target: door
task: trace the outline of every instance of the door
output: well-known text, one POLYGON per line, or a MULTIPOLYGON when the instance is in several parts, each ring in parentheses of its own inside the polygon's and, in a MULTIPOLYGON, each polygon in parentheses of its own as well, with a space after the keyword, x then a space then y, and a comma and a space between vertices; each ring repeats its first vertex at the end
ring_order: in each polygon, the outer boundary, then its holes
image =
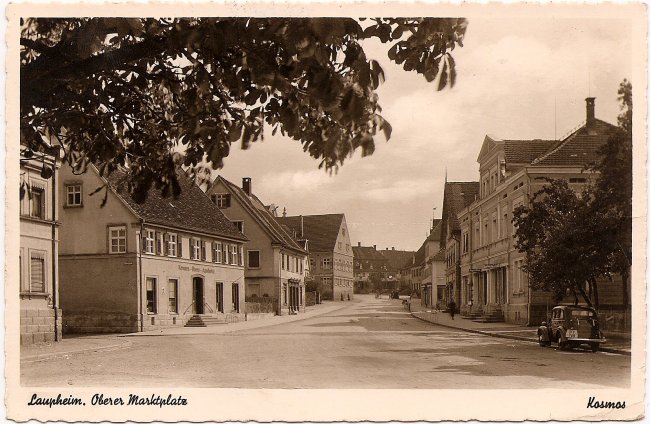
POLYGON ((232 284, 232 310, 237 313, 241 312, 240 311, 239 304, 239 285, 237 284, 232 284))
POLYGON ((198 314, 204 314, 204 285, 203 278, 199 277, 193 277, 193 313, 198 314))

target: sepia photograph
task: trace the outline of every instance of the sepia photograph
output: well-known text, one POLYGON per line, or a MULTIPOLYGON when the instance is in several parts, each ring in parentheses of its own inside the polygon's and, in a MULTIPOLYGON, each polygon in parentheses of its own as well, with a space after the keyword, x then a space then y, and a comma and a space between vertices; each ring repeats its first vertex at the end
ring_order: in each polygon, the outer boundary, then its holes
POLYGON ((647 171, 647 7, 640 4, 542 5, 343 4, 332 3, 206 4, 15 4, 7 6, 5 370, 7 418, 14 420, 121 421, 247 421, 634 420, 645 415, 647 171))

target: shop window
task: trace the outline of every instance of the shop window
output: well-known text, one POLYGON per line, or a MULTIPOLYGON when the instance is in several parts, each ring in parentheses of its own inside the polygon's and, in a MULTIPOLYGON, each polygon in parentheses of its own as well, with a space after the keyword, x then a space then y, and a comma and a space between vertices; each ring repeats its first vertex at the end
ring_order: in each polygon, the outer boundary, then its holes
POLYGON ((156 278, 152 277, 146 277, 146 307, 148 313, 156 313, 157 309, 156 300, 156 286, 157 282, 156 278))
POLYGON ((169 313, 178 313, 178 303, 177 299, 178 281, 177 279, 169 279, 168 284, 169 309, 169 313))

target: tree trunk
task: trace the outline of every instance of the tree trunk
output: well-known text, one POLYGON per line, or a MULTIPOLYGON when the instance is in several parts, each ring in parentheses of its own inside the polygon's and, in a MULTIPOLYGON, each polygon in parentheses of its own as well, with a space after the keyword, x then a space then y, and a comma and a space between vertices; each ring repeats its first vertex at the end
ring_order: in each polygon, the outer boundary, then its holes
POLYGON ((599 310, 599 305, 600 307, 599 300, 598 289, 597 285, 597 281, 594 279, 590 282, 591 286, 591 290, 593 294, 593 296, 594 306, 596 310, 599 310))
POLYGON ((592 308, 594 308, 594 306, 591 300, 587 295, 584 290, 581 284, 576 284, 576 286, 581 295, 588 305, 592 308))

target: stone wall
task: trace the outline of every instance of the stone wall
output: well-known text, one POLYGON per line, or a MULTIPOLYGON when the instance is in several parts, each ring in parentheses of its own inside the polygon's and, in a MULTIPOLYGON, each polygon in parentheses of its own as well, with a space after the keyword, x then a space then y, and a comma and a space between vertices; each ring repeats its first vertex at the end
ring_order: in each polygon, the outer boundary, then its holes
MULTIPOLYGON (((36 343, 55 342, 55 320, 54 309, 50 308, 42 308, 40 309, 21 309, 20 324, 20 329, 21 345, 30 345, 36 343)), ((57 310, 58 315, 57 322, 57 326, 58 340, 61 340, 62 328, 61 309, 57 310)))

